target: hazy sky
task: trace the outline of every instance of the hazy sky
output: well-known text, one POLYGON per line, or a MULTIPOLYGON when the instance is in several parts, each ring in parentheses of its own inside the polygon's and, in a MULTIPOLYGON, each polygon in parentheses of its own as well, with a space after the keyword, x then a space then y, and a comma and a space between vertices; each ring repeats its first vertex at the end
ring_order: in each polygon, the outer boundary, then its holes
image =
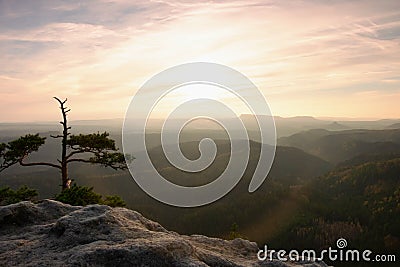
POLYGON ((59 119, 57 105, 51 96, 68 97, 72 119, 90 119, 123 117, 130 99, 138 88, 151 76, 169 67, 186 62, 209 61, 231 66, 249 77, 261 90, 269 102, 274 115, 289 116, 301 115, 376 118, 400 118, 400 0, 378 1, 277 1, 219 1, 204 3, 197 1, 81 1, 0 1, 0 121, 38 121, 59 119))

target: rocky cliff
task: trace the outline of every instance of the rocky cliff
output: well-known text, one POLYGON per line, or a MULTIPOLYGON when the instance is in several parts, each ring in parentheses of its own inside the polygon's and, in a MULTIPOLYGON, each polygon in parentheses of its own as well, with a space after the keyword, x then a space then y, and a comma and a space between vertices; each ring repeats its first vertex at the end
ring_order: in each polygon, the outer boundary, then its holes
POLYGON ((0 266, 327 266, 322 263, 303 262, 257 261, 257 255, 258 248, 255 243, 240 239, 229 241, 197 235, 185 236, 165 229, 159 224, 147 219, 137 212, 123 208, 112 208, 101 205, 93 205, 82 207, 78 207, 67 205, 51 200, 45 200, 37 204, 25 202, 0 207, 0 266))

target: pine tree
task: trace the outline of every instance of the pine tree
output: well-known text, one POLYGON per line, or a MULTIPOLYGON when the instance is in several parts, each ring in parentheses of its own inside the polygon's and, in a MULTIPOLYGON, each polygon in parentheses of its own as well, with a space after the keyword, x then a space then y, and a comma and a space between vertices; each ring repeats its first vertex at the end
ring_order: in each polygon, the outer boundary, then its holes
MULTIPOLYGON (((57 158, 58 164, 46 162, 27 162, 28 156, 32 153, 38 151, 41 146, 45 143, 46 137, 42 137, 37 134, 28 134, 8 143, 0 143, 0 172, 16 164, 23 166, 46 166, 59 169, 61 174, 61 181, 62 191, 71 187, 71 180, 68 175, 68 167, 70 163, 75 162, 97 164, 117 170, 122 170, 127 168, 125 161, 125 156, 119 152, 114 140, 110 138, 108 132, 100 133, 70 135, 71 126, 68 126, 67 114, 71 110, 65 106, 67 99, 63 101, 56 97, 53 98, 59 103, 63 119, 59 122, 62 126, 62 134, 55 136, 51 135, 52 138, 61 138, 61 158, 57 158), (88 157, 89 153, 92 156, 88 157)), ((126 154, 128 160, 131 158, 126 154)))

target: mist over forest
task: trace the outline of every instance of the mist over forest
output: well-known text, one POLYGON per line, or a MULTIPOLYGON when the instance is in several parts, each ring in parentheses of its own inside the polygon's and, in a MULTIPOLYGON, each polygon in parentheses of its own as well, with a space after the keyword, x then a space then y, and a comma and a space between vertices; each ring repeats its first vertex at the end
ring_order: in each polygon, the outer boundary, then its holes
MULTIPOLYGON (((261 246, 266 243, 276 247, 316 248, 321 249, 334 243, 336 239, 344 237, 355 247, 372 249, 376 251, 397 253, 399 249, 399 216, 400 128, 396 128, 400 120, 358 121, 332 121, 316 119, 311 117, 276 118, 278 138, 276 156, 271 170, 263 185, 255 192, 249 195, 247 188, 258 161, 261 146, 266 144, 259 143, 259 134, 254 127, 252 118, 243 115, 250 138, 250 158, 245 173, 237 186, 219 201, 196 209, 173 207, 159 202, 150 197, 139 188, 128 171, 116 171, 99 166, 75 163, 70 168, 70 177, 79 185, 93 186, 95 191, 107 195, 120 195, 128 207, 138 211, 168 228, 182 234, 199 234, 227 238, 233 225, 237 225, 240 235, 256 242, 261 246)), ((146 136, 147 151, 137 151, 136 157, 142 153, 148 153, 156 169, 169 181, 186 186, 199 186, 213 181, 224 171, 229 161, 231 149, 227 133, 217 127, 211 128, 206 120, 185 128, 180 135, 180 147, 186 158, 195 159, 200 156, 198 146, 200 140, 207 137, 212 138, 217 146, 217 158, 206 170, 196 173, 189 173, 178 170, 170 164, 164 155, 157 123, 153 124, 146 136)), ((28 167, 14 166, 0 173, 0 185, 15 188, 25 185, 38 190, 39 198, 52 198, 59 192, 58 171, 47 167, 28 167)), ((47 123, 1 123, 0 128, 0 142, 7 142, 27 133, 38 133, 47 138, 45 145, 30 156, 29 160, 55 162, 60 153, 59 141, 49 136, 60 133, 59 125, 47 123)), ((117 147, 122 148, 120 127, 123 120, 71 121, 72 133, 109 132, 111 137, 116 140, 117 147)), ((135 138, 134 132, 128 138, 135 138)))

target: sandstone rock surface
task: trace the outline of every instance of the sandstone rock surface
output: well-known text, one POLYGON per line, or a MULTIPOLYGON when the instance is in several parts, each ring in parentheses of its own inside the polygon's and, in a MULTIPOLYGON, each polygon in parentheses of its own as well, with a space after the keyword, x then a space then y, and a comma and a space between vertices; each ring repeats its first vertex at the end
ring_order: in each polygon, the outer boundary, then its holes
POLYGON ((311 266, 327 266, 323 263, 302 262, 258 261, 256 254, 258 250, 256 243, 240 239, 230 241, 197 235, 187 236, 166 230, 158 223, 145 218, 140 213, 124 208, 113 208, 102 205, 93 205, 82 207, 71 206, 50 200, 44 200, 40 203, 22 202, 6 206, 0 208, 0 266, 183 266, 311 266))

